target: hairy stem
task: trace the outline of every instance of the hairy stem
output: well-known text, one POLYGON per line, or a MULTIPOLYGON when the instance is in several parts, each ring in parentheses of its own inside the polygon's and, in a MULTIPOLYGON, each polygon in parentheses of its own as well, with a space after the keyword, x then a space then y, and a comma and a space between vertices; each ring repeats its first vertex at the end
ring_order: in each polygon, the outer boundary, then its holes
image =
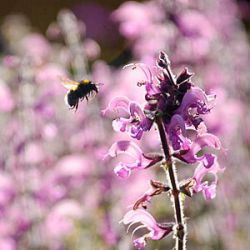
POLYGON ((176 172, 175 164, 171 156, 171 151, 167 136, 166 135, 162 120, 159 116, 156 120, 156 121, 158 128, 165 158, 166 162, 165 166, 164 168, 169 178, 171 186, 172 194, 172 199, 171 199, 173 203, 175 215, 176 228, 175 243, 175 249, 178 250, 185 250, 186 248, 186 227, 184 219, 184 213, 183 208, 182 201, 180 196, 179 185, 176 172))

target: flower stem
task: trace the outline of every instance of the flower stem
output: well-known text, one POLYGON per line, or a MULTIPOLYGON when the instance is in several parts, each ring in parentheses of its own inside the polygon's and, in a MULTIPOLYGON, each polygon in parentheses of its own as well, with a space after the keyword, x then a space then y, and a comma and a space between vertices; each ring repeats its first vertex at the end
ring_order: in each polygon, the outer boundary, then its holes
POLYGON ((185 250, 186 248, 186 227, 184 219, 184 214, 182 202, 180 195, 179 185, 176 172, 175 164, 171 156, 171 151, 167 136, 166 135, 162 120, 159 116, 156 120, 156 121, 158 128, 165 158, 166 162, 166 163, 164 168, 169 178, 171 186, 172 192, 172 200, 175 212, 176 231, 175 240, 176 240, 175 245, 175 249, 178 250, 185 250))

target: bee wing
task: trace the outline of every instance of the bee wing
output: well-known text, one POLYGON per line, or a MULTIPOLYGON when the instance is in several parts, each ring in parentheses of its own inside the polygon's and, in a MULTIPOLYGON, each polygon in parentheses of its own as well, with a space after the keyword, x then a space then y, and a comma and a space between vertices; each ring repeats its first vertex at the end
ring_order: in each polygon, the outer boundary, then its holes
POLYGON ((62 84, 65 88, 69 90, 77 86, 78 85, 80 84, 77 82, 64 77, 60 77, 60 80, 62 84))

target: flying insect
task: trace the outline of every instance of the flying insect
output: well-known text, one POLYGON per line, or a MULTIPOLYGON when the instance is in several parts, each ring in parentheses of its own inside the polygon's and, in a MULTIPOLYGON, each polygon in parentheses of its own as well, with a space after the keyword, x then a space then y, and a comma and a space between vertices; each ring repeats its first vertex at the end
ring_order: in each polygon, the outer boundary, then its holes
POLYGON ((94 93, 98 93, 98 89, 96 84, 89 80, 85 79, 78 82, 71 80, 67 78, 61 78, 61 81, 63 85, 68 91, 64 99, 67 106, 71 109, 75 109, 75 112, 78 108, 79 101, 83 101, 84 99, 88 100, 90 96, 94 93))

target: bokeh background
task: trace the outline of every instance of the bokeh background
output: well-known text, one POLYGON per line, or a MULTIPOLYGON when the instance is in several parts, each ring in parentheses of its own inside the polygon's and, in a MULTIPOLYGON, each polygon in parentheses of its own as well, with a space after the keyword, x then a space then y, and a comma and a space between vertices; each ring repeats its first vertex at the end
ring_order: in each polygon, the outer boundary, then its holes
MULTIPOLYGON (((0 140, 0 250, 126 250, 133 249, 131 235, 119 222, 126 211, 148 188, 150 179, 164 180, 164 172, 156 168, 135 172, 129 179, 123 180, 116 177, 113 171, 116 161, 104 161, 103 157, 112 143, 119 139, 128 139, 127 135, 114 132, 111 125, 111 119, 102 117, 101 112, 113 97, 123 95, 142 103, 144 99, 143 90, 135 84, 144 77, 141 73, 121 68, 131 62, 140 61, 153 66, 159 50, 164 50, 170 57, 174 71, 179 72, 186 66, 195 73, 193 81, 209 93, 217 93, 217 104, 206 120, 210 132, 220 136, 224 147, 220 155, 220 164, 227 169, 219 178, 216 199, 206 201, 201 193, 185 200, 185 208, 188 224, 188 249, 221 250, 249 250, 250 210, 250 201, 248 193, 250 186, 249 164, 250 132, 249 38, 250 6, 249 1, 220 0, 178 0, 174 1, 158 0, 129 2, 113 0, 106 1, 46 0, 24 1, 0 1, 0 140), (102 84, 98 95, 87 103, 83 101, 76 112, 68 109, 64 102, 65 90, 58 79, 61 75, 77 80, 87 78, 102 84)), ((172 219, 172 208, 169 199, 163 195, 152 200, 149 210, 160 223, 172 219)), ((159 150, 158 135, 153 131, 140 142, 142 148, 147 152, 159 150)), ((172 249, 173 243, 170 237, 160 241, 148 243, 148 249, 172 249)), ((193 176, 194 166, 179 166, 178 170, 181 178, 193 176)))

